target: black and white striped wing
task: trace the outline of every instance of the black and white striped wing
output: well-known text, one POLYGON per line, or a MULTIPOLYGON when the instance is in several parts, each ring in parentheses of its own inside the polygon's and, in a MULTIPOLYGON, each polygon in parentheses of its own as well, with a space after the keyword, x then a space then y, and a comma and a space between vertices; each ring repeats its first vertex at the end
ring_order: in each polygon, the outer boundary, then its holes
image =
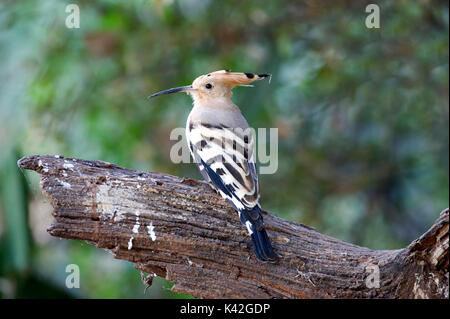
POLYGON ((214 185, 217 191, 239 211, 246 210, 252 210, 255 206, 259 206, 259 188, 255 164, 253 158, 253 137, 250 130, 233 129, 221 126, 214 126, 206 124, 190 125, 187 134, 192 155, 198 166, 203 177, 214 185))

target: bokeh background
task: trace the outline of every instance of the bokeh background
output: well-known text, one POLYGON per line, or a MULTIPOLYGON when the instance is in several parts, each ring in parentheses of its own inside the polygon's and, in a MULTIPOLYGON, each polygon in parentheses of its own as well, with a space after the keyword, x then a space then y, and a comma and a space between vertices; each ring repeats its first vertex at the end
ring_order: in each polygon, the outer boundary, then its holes
POLYGON ((111 254, 82 242, 53 239, 46 231, 52 220, 50 203, 40 192, 38 174, 17 169, 16 161, 22 156, 36 154, 60 154, 65 156, 108 161, 130 168, 201 178, 194 164, 173 164, 170 160, 170 130, 184 126, 192 101, 183 94, 148 101, 145 96, 162 89, 189 84, 198 75, 221 69, 273 74, 270 84, 266 81, 258 82, 254 88, 237 88, 233 97, 252 127, 279 128, 279 167, 277 173, 260 177, 262 206, 283 218, 306 224, 325 234, 374 249, 399 249, 427 230, 449 202, 449 20, 448 1, 256 1, 169 0, 27 1, 2 0, 0 4, 0 298, 54 297, 62 298, 185 298, 170 291, 171 283, 157 277, 145 295, 139 272, 129 263, 114 259, 111 254), (78 264, 81 272, 81 288, 68 290, 65 286, 67 264, 78 264), (66 7, 71 2, 80 6, 81 29, 66 29, 66 7), (366 29, 366 5, 371 2, 380 5, 380 29, 366 29))

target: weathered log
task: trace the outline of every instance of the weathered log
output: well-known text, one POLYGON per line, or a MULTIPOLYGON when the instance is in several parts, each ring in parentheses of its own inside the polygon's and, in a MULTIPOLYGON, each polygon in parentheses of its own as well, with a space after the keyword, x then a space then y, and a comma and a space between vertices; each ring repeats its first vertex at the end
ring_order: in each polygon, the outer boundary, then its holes
POLYGON ((204 182, 157 173, 130 170, 105 162, 66 158, 59 156, 31 156, 18 161, 19 167, 41 173, 41 187, 45 195, 51 199, 55 220, 48 230, 51 235, 62 238, 82 240, 111 251, 115 257, 135 263, 136 268, 148 273, 162 276, 175 283, 172 290, 204 298, 448 298, 449 284, 448 266, 449 262, 449 209, 444 210, 431 228, 406 248, 395 250, 373 250, 348 243, 322 234, 307 226, 283 220, 268 212, 264 212, 266 228, 280 259, 273 263, 259 262, 252 252, 251 243, 234 210, 204 182))

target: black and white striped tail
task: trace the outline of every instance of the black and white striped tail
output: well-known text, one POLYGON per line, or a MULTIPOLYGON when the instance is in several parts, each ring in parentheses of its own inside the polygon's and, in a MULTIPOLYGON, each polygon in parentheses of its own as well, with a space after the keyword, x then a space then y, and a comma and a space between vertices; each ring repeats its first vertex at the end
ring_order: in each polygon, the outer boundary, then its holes
POLYGON ((261 210, 259 206, 255 206, 251 211, 245 210, 240 211, 240 218, 242 223, 246 226, 252 241, 254 247, 254 251, 258 259, 262 261, 271 261, 275 260, 277 256, 274 251, 269 238, 263 224, 262 219, 261 210), (252 222, 252 215, 255 215, 255 213, 261 216, 260 222, 256 223, 252 222))

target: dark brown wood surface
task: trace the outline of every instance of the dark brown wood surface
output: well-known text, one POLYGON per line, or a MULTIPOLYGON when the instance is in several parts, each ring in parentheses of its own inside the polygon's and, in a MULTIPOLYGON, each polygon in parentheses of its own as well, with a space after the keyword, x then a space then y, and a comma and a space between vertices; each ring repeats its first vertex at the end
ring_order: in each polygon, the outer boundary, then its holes
POLYGON ((110 250, 115 257, 134 263, 136 268, 153 275, 162 276, 175 283, 172 290, 204 298, 448 298, 449 284, 448 270, 449 262, 449 210, 444 210, 426 233, 403 249, 377 251, 355 245, 324 235, 309 227, 281 219, 266 211, 264 217, 267 231, 280 258, 275 263, 262 263, 255 258, 246 229, 241 225, 236 212, 204 182, 157 173, 135 171, 104 162, 65 158, 58 156, 29 156, 18 161, 19 167, 40 173, 42 191, 51 201, 55 220, 48 230, 51 235, 62 238, 83 240, 101 248, 110 250))

